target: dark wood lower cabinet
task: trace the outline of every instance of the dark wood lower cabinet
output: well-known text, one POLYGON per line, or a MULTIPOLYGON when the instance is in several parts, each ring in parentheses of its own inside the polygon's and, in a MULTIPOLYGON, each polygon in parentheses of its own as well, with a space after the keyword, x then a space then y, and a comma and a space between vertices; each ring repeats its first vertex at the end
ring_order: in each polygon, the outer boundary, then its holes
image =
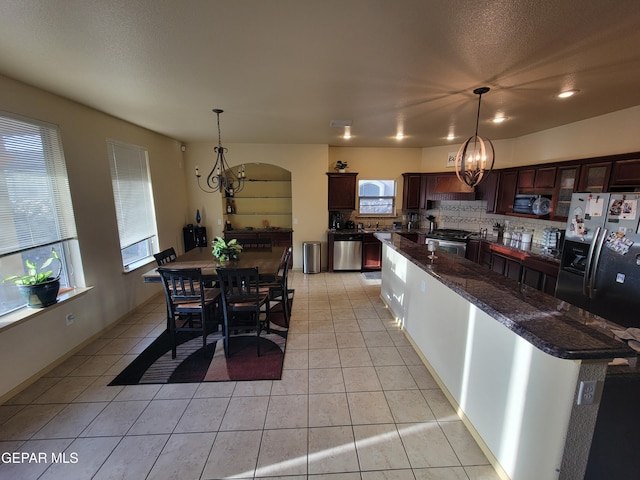
POLYGON ((398 234, 405 238, 414 242, 418 242, 419 236, 420 235, 416 232, 405 232, 398 234))
POLYGON ((527 285, 543 291, 551 295, 555 295, 555 289, 557 281, 559 267, 557 265, 531 257, 527 257, 523 262, 522 282, 527 285))
POLYGON ((519 260, 510 258, 508 257, 494 252, 492 256, 491 268, 493 271, 516 281, 520 281, 522 269, 522 265, 519 260))
POLYGON ((480 263, 480 251, 481 241, 476 239, 470 239, 467 245, 466 254, 466 258, 476 263, 480 263))
POLYGON ((362 254, 363 256, 362 269, 366 271, 374 271, 381 270, 382 262, 382 243, 372 234, 363 234, 362 254))
POLYGON ((499 274, 554 296, 559 268, 559 264, 536 257, 521 251, 513 251, 503 246, 480 240, 472 240, 469 244, 467 252, 467 258, 486 267, 499 274))

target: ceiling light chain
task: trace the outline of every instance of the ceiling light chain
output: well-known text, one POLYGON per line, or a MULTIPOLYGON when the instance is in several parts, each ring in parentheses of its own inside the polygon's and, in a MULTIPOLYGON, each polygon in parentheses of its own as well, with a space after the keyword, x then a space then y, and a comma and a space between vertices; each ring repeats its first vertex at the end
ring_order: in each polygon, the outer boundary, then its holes
POLYGON ((455 163, 456 174, 458 179, 463 183, 471 187, 473 187, 483 181, 493 168, 495 157, 494 147, 491 141, 478 136, 478 129, 480 113, 481 97, 491 89, 488 87, 479 87, 472 92, 478 95, 478 105, 476 121, 475 135, 462 144, 457 153, 455 163), (469 147, 473 142, 473 146, 470 150, 469 147))
POLYGON ((201 185, 200 180, 201 176, 197 164, 195 169, 198 185, 203 192, 210 193, 220 192, 224 191, 231 195, 242 190, 244 186, 245 175, 245 166, 241 165, 238 169, 237 174, 231 169, 226 160, 225 155, 229 150, 221 145, 220 115, 224 111, 220 109, 212 109, 217 116, 218 140, 218 146, 214 147, 214 151, 216 154, 216 162, 206 178, 206 188, 201 185))

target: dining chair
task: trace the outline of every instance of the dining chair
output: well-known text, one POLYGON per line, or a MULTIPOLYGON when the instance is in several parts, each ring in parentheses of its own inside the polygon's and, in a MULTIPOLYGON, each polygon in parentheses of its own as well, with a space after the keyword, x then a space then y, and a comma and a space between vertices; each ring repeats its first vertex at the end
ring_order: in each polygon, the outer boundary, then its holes
POLYGON ((261 290, 268 293, 270 302, 275 301, 281 305, 286 327, 289 328, 290 314, 290 294, 294 292, 288 288, 288 274, 290 265, 290 261, 292 253, 292 247, 290 246, 284 250, 279 270, 276 276, 270 279, 263 279, 260 284, 261 290))
POLYGON ((207 335, 214 330, 213 324, 220 323, 220 315, 216 316, 221 295, 220 288, 202 288, 203 284, 201 269, 197 268, 191 269, 174 269, 167 267, 159 267, 158 271, 162 277, 164 289, 167 301, 169 325, 172 347, 172 358, 176 359, 177 347, 176 341, 178 332, 198 332, 202 334, 203 352, 205 352, 207 335))
POLYGON ((164 250, 154 255, 154 259, 155 258, 158 266, 160 266, 176 261, 177 256, 175 251, 173 247, 164 250))
POLYGON ((225 356, 230 356, 230 338, 234 332, 255 329, 256 333, 257 355, 260 356, 260 333, 264 329, 269 333, 269 297, 268 292, 260 292, 258 267, 246 268, 224 268, 220 267, 216 269, 221 290, 223 316, 224 342, 225 356))

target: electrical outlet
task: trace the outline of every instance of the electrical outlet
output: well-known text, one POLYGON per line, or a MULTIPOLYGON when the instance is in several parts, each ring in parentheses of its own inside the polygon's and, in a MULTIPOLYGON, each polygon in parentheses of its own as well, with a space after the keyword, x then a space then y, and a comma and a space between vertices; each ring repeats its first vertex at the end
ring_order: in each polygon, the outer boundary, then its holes
POLYGON ((66 320, 66 324, 69 325, 73 324, 74 322, 74 316, 72 313, 68 313, 65 318, 66 320))
POLYGON ((577 405, 589 405, 594 403, 596 394, 597 381, 581 381, 578 394, 577 405))

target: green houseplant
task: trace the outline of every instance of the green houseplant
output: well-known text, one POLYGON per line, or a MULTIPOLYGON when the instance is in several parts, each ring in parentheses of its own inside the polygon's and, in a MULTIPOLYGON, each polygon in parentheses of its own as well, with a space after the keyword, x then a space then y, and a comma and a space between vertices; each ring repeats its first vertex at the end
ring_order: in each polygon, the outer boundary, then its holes
POLYGON ((62 268, 62 264, 55 249, 53 247, 51 256, 45 260, 39 268, 35 263, 28 259, 25 260, 26 274, 21 276, 15 275, 5 278, 2 282, 13 281, 27 301, 28 306, 36 308, 41 308, 56 304, 60 285, 60 275, 62 268), (53 275, 54 269, 49 269, 55 260, 58 262, 57 274, 53 275))
POLYGON ((227 242, 221 237, 216 237, 212 243, 213 247, 212 253, 214 257, 221 261, 230 260, 237 260, 242 249, 242 245, 238 244, 237 239, 232 239, 227 242))
POLYGON ((348 162, 344 162, 339 160, 336 162, 335 169, 335 170, 341 173, 343 173, 348 167, 348 162))

